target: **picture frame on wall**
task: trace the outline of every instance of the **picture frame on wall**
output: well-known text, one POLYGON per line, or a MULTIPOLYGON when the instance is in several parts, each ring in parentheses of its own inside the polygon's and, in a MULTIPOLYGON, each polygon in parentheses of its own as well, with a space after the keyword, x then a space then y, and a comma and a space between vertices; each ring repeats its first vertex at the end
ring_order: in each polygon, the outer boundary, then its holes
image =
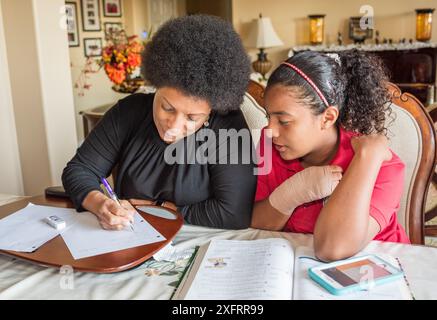
POLYGON ((68 40, 69 47, 76 47, 80 46, 79 35, 78 23, 77 16, 77 6, 75 2, 66 2, 65 4, 67 32, 68 40))
POLYGON ((84 31, 101 31, 101 24, 100 7, 99 0, 81 0, 82 12, 82 22, 84 31))
POLYGON ((102 39, 100 38, 85 38, 84 41, 84 52, 86 57, 101 57, 103 48, 102 43, 102 39))
POLYGON ((103 13, 105 17, 121 17, 122 15, 122 5, 121 1, 123 0, 103 0, 103 13))
POLYGON ((105 22, 107 23, 104 23, 104 27, 105 35, 107 35, 114 31, 120 31, 124 28, 123 27, 122 23, 109 22, 105 22))

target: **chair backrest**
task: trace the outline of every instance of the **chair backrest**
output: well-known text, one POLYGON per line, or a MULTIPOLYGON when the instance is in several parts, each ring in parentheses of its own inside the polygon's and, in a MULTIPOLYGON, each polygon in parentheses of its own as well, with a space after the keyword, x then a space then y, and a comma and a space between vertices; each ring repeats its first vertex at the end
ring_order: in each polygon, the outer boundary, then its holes
POLYGON ((240 107, 244 116, 248 126, 251 131, 253 141, 255 146, 257 146, 260 138, 260 130, 266 126, 268 121, 267 122, 266 112, 262 106, 264 88, 262 85, 251 80, 247 91, 245 94, 243 102, 240 107))
MULTIPOLYGON (((402 94, 399 88, 391 82, 388 87, 391 94, 391 105, 395 118, 391 125, 388 126, 389 131, 390 147, 404 162, 406 166, 403 195, 401 199, 400 208, 398 214, 398 221, 405 229, 412 243, 419 244, 424 244, 424 216, 426 197, 436 162, 436 136, 432 121, 429 115, 419 100, 411 94, 405 93, 402 94)), ((390 122, 390 118, 386 121, 390 122)))

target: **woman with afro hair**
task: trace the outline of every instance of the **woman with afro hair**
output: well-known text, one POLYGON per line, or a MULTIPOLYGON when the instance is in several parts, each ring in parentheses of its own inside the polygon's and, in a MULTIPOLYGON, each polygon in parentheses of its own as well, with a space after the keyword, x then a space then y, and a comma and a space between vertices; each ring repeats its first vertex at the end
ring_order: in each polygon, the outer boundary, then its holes
MULTIPOLYGON (((248 161, 242 161, 243 143, 237 133, 248 129, 240 108, 250 78, 250 62, 238 35, 228 22, 212 16, 196 15, 173 19, 164 24, 155 34, 144 50, 142 62, 142 75, 157 89, 154 94, 133 94, 121 100, 107 112, 77 151, 64 170, 62 178, 64 186, 78 211, 87 210, 95 214, 103 228, 111 230, 122 230, 133 218, 134 210, 133 205, 158 204, 180 211, 188 223, 210 227, 234 229, 246 228, 250 225, 256 179, 253 173, 255 167, 251 154, 248 161), (170 161, 179 147, 190 145, 195 149, 187 149, 183 159, 206 143, 209 159, 221 161, 170 161), (114 192, 121 198, 121 206, 101 192, 100 179, 109 176, 116 164, 118 169, 114 192), (223 130, 228 131, 230 139, 237 142, 238 150, 233 149, 223 157, 221 139, 209 140, 205 132, 217 134, 223 130)), ((252 153, 250 134, 248 153, 252 153)))
POLYGON ((267 160, 270 152, 272 171, 259 174, 252 223, 255 228, 314 234, 314 246, 316 257, 326 261, 342 259, 356 254, 372 240, 409 243, 409 239, 397 220, 397 216, 403 187, 404 163, 389 149, 386 135, 386 116, 390 117, 390 97, 386 85, 388 80, 381 61, 376 57, 356 50, 332 54, 307 51, 297 54, 281 64, 269 78, 264 98, 269 122, 262 135, 259 152, 267 160), (263 147, 265 139, 271 139, 273 147, 269 149, 263 147))

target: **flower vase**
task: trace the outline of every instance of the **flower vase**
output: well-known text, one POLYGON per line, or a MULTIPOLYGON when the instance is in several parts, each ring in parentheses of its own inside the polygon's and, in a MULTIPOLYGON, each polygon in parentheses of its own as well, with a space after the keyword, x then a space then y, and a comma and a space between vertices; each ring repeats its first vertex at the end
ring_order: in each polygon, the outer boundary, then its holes
POLYGON ((145 84, 145 81, 141 78, 136 78, 132 79, 128 77, 120 84, 116 84, 112 86, 112 89, 117 92, 121 93, 130 94, 135 93, 139 88, 145 84))

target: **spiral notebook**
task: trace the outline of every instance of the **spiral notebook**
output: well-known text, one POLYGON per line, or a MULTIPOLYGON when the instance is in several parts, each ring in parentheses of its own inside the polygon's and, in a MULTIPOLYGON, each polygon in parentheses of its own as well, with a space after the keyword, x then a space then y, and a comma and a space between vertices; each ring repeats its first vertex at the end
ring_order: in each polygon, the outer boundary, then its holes
MULTIPOLYGON (((172 299, 179 300, 265 300, 269 299, 282 300, 316 300, 320 299, 327 300, 347 299, 354 300, 405 300, 414 298, 405 279, 377 286, 372 289, 342 296, 336 296, 331 294, 309 278, 307 270, 311 267, 322 264, 314 256, 313 248, 304 247, 293 248, 288 240, 279 238, 251 240, 214 240, 198 249, 196 257, 183 277, 172 299)), ((383 258, 394 265, 399 265, 394 257, 386 255, 379 255, 383 258)))

